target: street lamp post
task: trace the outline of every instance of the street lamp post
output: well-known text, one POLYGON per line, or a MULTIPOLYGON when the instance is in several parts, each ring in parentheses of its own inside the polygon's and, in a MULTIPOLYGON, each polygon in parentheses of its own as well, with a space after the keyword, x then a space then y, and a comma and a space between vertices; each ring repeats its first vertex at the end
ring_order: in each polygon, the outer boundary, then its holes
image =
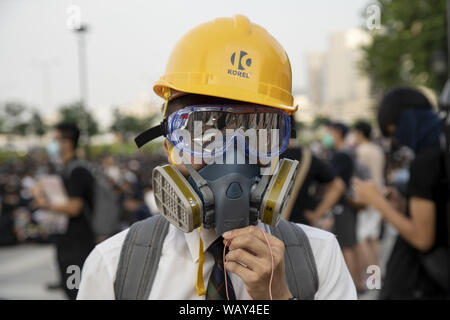
POLYGON ((82 25, 79 29, 75 29, 75 31, 78 35, 78 48, 79 70, 79 77, 80 99, 80 104, 84 109, 87 98, 87 72, 85 44, 85 35, 87 32, 87 25, 82 25))
POLYGON ((80 121, 81 121, 80 125, 81 135, 85 143, 85 149, 86 157, 89 157, 89 127, 88 116, 86 111, 87 107, 87 94, 88 96, 87 87, 87 66, 86 55, 85 36, 88 31, 88 28, 86 24, 82 24, 78 28, 74 29, 78 37, 78 56, 79 78, 80 102, 79 107, 80 121))
MULTIPOLYGON (((448 59, 447 68, 449 80, 450 80, 450 0, 447 0, 447 47, 447 57, 448 59)), ((449 84, 448 82, 447 84, 449 84)))

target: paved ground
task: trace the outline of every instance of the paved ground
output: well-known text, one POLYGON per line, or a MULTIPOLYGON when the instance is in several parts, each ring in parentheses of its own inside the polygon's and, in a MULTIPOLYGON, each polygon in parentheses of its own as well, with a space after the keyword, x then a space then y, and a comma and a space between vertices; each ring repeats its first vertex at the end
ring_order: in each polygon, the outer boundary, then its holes
POLYGON ((64 299, 65 297, 62 291, 58 290, 50 291, 46 290, 46 283, 53 283, 57 281, 57 274, 55 262, 55 252, 53 247, 49 245, 26 244, 17 246, 5 247, 0 247, 0 299, 64 299))

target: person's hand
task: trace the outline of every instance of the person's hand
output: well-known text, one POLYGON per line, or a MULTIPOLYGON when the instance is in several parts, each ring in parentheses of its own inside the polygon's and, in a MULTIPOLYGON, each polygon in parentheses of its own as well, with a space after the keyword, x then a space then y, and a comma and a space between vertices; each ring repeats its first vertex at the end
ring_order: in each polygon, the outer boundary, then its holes
POLYGON ((307 220, 310 224, 312 226, 316 226, 318 223, 321 217, 320 216, 318 213, 312 210, 305 210, 304 213, 304 215, 307 220))
POLYGON ((389 202, 396 210, 401 212, 405 212, 406 210, 407 203, 405 197, 403 197, 396 187, 389 187, 387 189, 386 187, 385 195, 389 202))
POLYGON ((36 183, 30 190, 33 198, 35 198, 40 196, 44 193, 43 192, 41 185, 38 183, 36 183))
MULTIPOLYGON (((269 290, 269 285, 272 268, 272 258, 263 233, 264 231, 254 226, 250 226, 244 228, 232 230, 223 234, 224 242, 229 244, 229 250, 225 260, 225 265, 227 270, 238 275, 243 281, 246 287, 248 293, 254 300, 265 300, 270 299, 269 290)), ((265 233, 272 249, 274 265, 274 270, 272 282, 272 296, 275 300, 290 299, 292 295, 287 285, 286 281, 284 263, 284 243, 277 238, 269 234, 265 233)))
POLYGON ((327 231, 331 232, 332 229, 335 221, 333 216, 325 216, 318 220, 315 226, 317 228, 327 231))
POLYGON ((354 177, 353 182, 354 196, 354 200, 358 203, 372 206, 384 197, 381 194, 378 187, 374 182, 370 180, 364 181, 354 177))
POLYGON ((31 190, 33 198, 33 206, 37 209, 45 209, 49 208, 50 204, 41 187, 39 184, 36 184, 31 190))
POLYGON ((50 204, 48 200, 44 197, 36 197, 34 200, 34 204, 35 208, 40 209, 46 209, 50 210, 50 204))

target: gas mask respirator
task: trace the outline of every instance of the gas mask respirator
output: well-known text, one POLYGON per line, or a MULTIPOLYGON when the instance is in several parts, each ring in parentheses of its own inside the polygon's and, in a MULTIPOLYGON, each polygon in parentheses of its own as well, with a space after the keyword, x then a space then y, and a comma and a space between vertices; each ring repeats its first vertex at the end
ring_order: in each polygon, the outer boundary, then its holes
POLYGON ((184 232, 190 232, 199 227, 214 228, 218 235, 230 230, 258 224, 258 219, 274 228, 278 223, 288 200, 297 169, 298 161, 286 159, 281 160, 272 174, 263 174, 258 160, 252 164, 248 159, 252 156, 259 159, 277 158, 279 154, 285 150, 290 137, 290 120, 287 114, 276 109, 257 106, 250 108, 246 106, 241 110, 236 106, 203 106, 185 108, 173 113, 158 126, 147 130, 136 138, 136 142, 139 147, 158 136, 164 135, 175 148, 194 157, 211 158, 224 155, 231 149, 235 151, 237 134, 224 136, 219 133, 225 129, 257 130, 257 136, 261 139, 260 129, 276 129, 279 135, 268 135, 264 141, 265 147, 271 147, 271 151, 262 153, 246 142, 242 146, 247 159, 243 164, 235 159, 221 163, 213 162, 196 171, 191 164, 183 163, 191 175, 186 179, 173 163, 154 168, 152 179, 155 200, 161 215, 176 227, 184 232), (204 126, 201 130, 193 128, 195 119, 199 119, 204 126), (215 139, 212 143, 210 132, 214 132, 215 139))

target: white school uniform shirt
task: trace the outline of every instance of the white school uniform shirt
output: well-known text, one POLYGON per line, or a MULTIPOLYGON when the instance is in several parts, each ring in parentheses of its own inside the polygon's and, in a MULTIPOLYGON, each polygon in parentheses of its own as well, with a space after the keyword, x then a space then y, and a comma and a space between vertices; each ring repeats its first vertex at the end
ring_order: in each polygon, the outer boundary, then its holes
MULTIPOLYGON (((180 299, 193 300, 204 300, 206 296, 197 296, 196 288, 197 272, 199 257, 199 235, 197 229, 190 233, 184 233, 171 224, 164 242, 159 264, 149 298, 151 300, 180 299)), ((298 224, 305 231, 310 243, 317 267, 319 282, 319 287, 314 299, 357 299, 356 290, 337 241, 333 234, 322 230, 304 225, 298 224)), ((122 246, 128 231, 127 229, 97 245, 87 258, 84 264, 77 299, 115 299, 114 288, 115 277, 122 246)), ((200 235, 203 241, 205 256, 203 268, 203 276, 206 286, 214 264, 214 258, 206 250, 219 237, 213 229, 201 229, 200 235)), ((236 296, 237 300, 246 300, 250 298, 240 277, 228 271, 236 296)), ((270 229, 264 224, 260 222, 257 226, 270 234, 270 229)))

